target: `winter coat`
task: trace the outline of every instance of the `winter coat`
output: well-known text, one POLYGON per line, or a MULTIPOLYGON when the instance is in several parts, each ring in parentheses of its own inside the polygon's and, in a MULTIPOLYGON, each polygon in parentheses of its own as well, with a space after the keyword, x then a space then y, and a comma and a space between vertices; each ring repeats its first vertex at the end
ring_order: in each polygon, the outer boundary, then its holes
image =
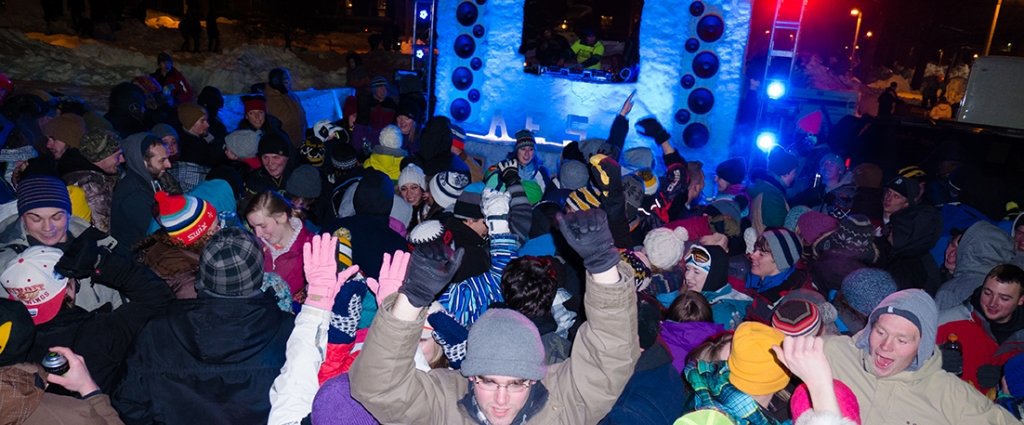
POLYGON ((159 70, 150 74, 162 87, 171 86, 171 94, 174 98, 175 104, 191 103, 196 95, 184 75, 176 68, 172 67, 166 75, 161 74, 159 70))
POLYGON ((195 251, 175 246, 165 241, 166 235, 162 232, 152 236, 140 244, 136 254, 137 260, 148 267, 158 276, 165 281, 176 299, 195 299, 197 295, 195 284, 199 268, 200 252, 195 251))
POLYGON ((378 152, 380 148, 375 148, 374 152, 371 154, 363 164, 364 168, 372 168, 385 173, 392 181, 397 182, 399 176, 401 171, 399 167, 405 157, 378 152))
MULTIPOLYGON (((530 424, 594 424, 609 412, 634 371, 639 354, 638 340, 636 336, 636 300, 632 268, 621 262, 618 266, 619 281, 609 285, 596 284, 588 274, 586 305, 588 321, 581 327, 577 335, 573 355, 565 362, 548 367, 546 376, 530 391, 547 390, 547 399, 529 419, 530 424)), ((382 423, 423 424, 476 424, 480 421, 459 402, 469 395, 468 380, 457 371, 441 369, 424 372, 415 370, 412 355, 421 335, 427 309, 422 309, 416 321, 401 321, 390 312, 396 297, 389 297, 372 325, 362 351, 350 370, 352 396, 382 423)))
POLYGON ((786 190, 778 177, 764 170, 755 170, 752 176, 752 183, 747 190, 751 200, 750 213, 751 220, 758 234, 763 233, 764 229, 774 227, 783 227, 789 207, 786 201, 786 190))
MULTIPOLYGON (((109 98, 109 111, 103 116, 123 139, 137 133, 149 131, 152 126, 147 126, 143 120, 143 113, 146 109, 146 104, 145 94, 139 86, 129 82, 119 84, 112 89, 109 98)), ((127 149, 125 155, 127 156, 127 149)))
POLYGON ((110 232, 110 227, 113 192, 119 177, 115 175, 108 175, 97 168, 93 169, 87 169, 72 171, 62 175, 62 179, 69 185, 77 186, 85 192, 87 202, 92 214, 92 225, 103 232, 110 232))
POLYGON ((731 285, 726 285, 714 292, 704 291, 702 293, 710 304, 712 309, 713 321, 728 330, 734 330, 742 321, 753 301, 751 297, 734 289, 731 285))
POLYGON ((111 215, 111 224, 110 233, 117 241, 122 252, 127 253, 136 244, 146 236, 151 223, 155 221, 152 214, 153 208, 156 202, 154 196, 159 185, 152 177, 145 165, 142 145, 146 135, 136 134, 125 139, 122 144, 125 160, 126 173, 114 188, 111 215))
POLYGON ((294 167, 287 166, 280 178, 274 178, 262 167, 250 173, 247 178, 245 183, 247 192, 251 194, 258 194, 267 191, 275 191, 283 194, 285 191, 285 186, 290 175, 294 167))
POLYGON ((944 344, 950 334, 956 334, 961 344, 963 367, 962 379, 973 384, 984 393, 999 382, 982 382, 981 376, 985 368, 994 368, 1002 372, 1002 367, 1010 358, 1024 351, 1024 306, 1018 307, 1006 324, 996 324, 988 321, 982 313, 980 302, 981 287, 974 292, 969 302, 940 312, 940 323, 936 339, 936 344, 944 344))
POLYGON ((935 297, 939 309, 946 309, 954 307, 967 301, 975 290, 984 284, 985 276, 997 265, 1010 262, 1014 255, 1014 245, 1008 234, 994 225, 987 222, 978 222, 965 231, 957 249, 957 263, 952 279, 943 283, 935 297))
POLYGON ((701 322, 677 322, 669 320, 661 321, 659 335, 671 353, 672 363, 678 374, 684 370, 689 352, 711 337, 724 331, 723 326, 717 323, 701 322))
POLYGON ((487 241, 464 223, 461 219, 452 216, 442 221, 446 230, 451 233, 455 247, 464 249, 464 256, 463 261, 452 280, 454 282, 466 280, 472 277, 486 273, 491 269, 490 247, 487 241))
POLYGON ((98 267, 98 271, 91 276, 94 281, 119 291, 130 301, 111 311, 109 307, 105 306, 91 312, 76 306, 72 308, 63 307, 54 318, 47 322, 36 326, 36 337, 28 356, 32 359, 42 359, 52 346, 65 346, 84 358, 94 380, 105 393, 110 394, 115 387, 125 358, 134 345, 135 338, 150 318, 164 311, 171 299, 170 291, 162 280, 145 267, 117 254, 108 254, 98 267))
MULTIPOLYGON (((892 238, 891 246, 886 238, 877 238, 876 243, 881 253, 880 266, 892 275, 899 289, 921 288, 934 297, 939 285, 939 267, 928 253, 937 241, 941 227, 941 217, 935 208, 927 205, 918 205, 906 208, 893 214, 890 219, 892 238)), ((944 307, 940 304, 939 309, 944 307)))
POLYGON ((123 424, 115 410, 111 407, 110 398, 105 394, 97 394, 83 400, 77 397, 58 395, 44 392, 37 382, 45 372, 37 364, 23 363, 0 368, 0 407, 0 423, 26 425, 119 425, 123 424))
POLYGON ((266 422, 270 409, 269 391, 285 360, 286 342, 293 329, 294 316, 279 309, 272 297, 262 294, 252 298, 203 298, 173 301, 165 313, 153 318, 138 336, 135 350, 126 361, 126 374, 119 389, 114 395, 114 404, 127 424, 254 424, 266 422))
POLYGON ((802 259, 794 266, 778 275, 763 278, 759 278, 751 274, 746 283, 747 287, 745 294, 752 298, 752 302, 748 308, 746 318, 748 320, 753 320, 770 325, 774 308, 779 301, 790 291, 798 289, 808 289, 817 291, 813 283, 810 272, 806 268, 805 264, 802 259), (752 289, 757 282, 764 282, 773 279, 784 279, 780 284, 766 288, 752 289))
MULTIPOLYGON (((857 397, 862 423, 876 425, 937 424, 1020 424, 1010 413, 993 403, 961 379, 941 369, 941 353, 938 349, 916 371, 904 371, 885 378, 878 378, 869 370, 873 368, 870 354, 856 346, 853 338, 846 336, 825 336, 825 353, 833 371, 834 377, 847 385, 857 397)), ((866 337, 863 330, 857 337, 866 337)), ((925 345, 931 341, 920 341, 925 345)))
POLYGON ((287 135, 293 146, 298 147, 304 143, 306 130, 309 127, 307 121, 306 112, 301 102, 294 93, 281 93, 274 89, 269 89, 265 91, 266 101, 266 112, 280 119, 281 123, 281 127, 287 135))
POLYGON ((389 216, 394 200, 393 191, 383 187, 369 187, 362 184, 390 185, 390 180, 383 178, 378 174, 373 178, 373 172, 368 172, 366 177, 360 180, 360 186, 347 192, 353 192, 353 204, 356 215, 339 219, 332 219, 323 224, 322 228, 324 232, 332 233, 339 228, 347 229, 351 236, 353 263, 359 265, 363 276, 377 278, 381 267, 383 254, 408 249, 405 239, 389 227, 389 216))
POLYGON ((604 425, 613 425, 617 424, 628 425, 670 425, 684 413, 685 389, 678 370, 672 365, 673 357, 660 343, 656 343, 642 352, 632 376, 610 412, 597 424, 604 425))
POLYGON ((286 346, 286 361, 271 386, 269 395, 271 407, 268 424, 272 425, 297 424, 312 411, 313 400, 320 386, 317 376, 321 365, 324 362, 332 313, 304 304, 294 321, 294 328, 288 338, 286 346))
POLYGON ((463 326, 469 328, 487 309, 492 303, 504 301, 501 289, 501 279, 503 271, 510 261, 517 257, 515 253, 518 247, 517 239, 511 233, 491 235, 490 244, 491 267, 487 272, 464 280, 451 283, 443 293, 438 297, 438 301, 451 316, 463 326))
POLYGON ((179 133, 179 155, 176 161, 191 163, 207 168, 214 168, 224 163, 227 159, 224 148, 225 148, 224 139, 217 139, 212 136, 205 138, 191 133, 186 129, 182 129, 179 133))
MULTIPOLYGON (((20 216, 14 214, 0 223, 0 264, 6 264, 20 253, 32 245, 30 243, 20 216)), ((92 311, 108 303, 115 309, 121 306, 123 302, 121 295, 118 291, 105 285, 96 285, 92 278, 78 279, 80 288, 75 299, 75 305, 87 311, 92 311)), ((90 224, 77 217, 69 217, 68 228, 69 235, 64 244, 58 244, 57 247, 62 249, 88 228, 90 224)), ((113 249, 118 243, 111 236, 98 241, 99 246, 113 249)))
POLYGON ((428 178, 443 171, 452 171, 471 176, 469 167, 462 159, 451 152, 452 140, 450 121, 447 117, 437 116, 428 121, 419 139, 419 149, 401 163, 400 170, 410 163, 416 164, 421 167, 428 178))
POLYGON ((302 223, 298 218, 289 218, 289 222, 296 231, 295 238, 288 247, 280 251, 274 252, 264 240, 262 246, 264 261, 264 271, 278 274, 287 282, 295 301, 302 302, 305 298, 306 281, 303 272, 303 247, 306 242, 312 242, 313 235, 302 223))

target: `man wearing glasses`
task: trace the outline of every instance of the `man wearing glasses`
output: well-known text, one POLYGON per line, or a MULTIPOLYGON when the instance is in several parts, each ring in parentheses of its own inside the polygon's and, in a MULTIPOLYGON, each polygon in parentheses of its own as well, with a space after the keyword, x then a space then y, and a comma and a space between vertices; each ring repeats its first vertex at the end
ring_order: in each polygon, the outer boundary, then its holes
POLYGON ((416 371, 413 358, 426 314, 426 307, 448 282, 462 260, 462 249, 454 253, 446 246, 416 246, 412 255, 398 251, 392 260, 386 254, 379 281, 368 282, 382 295, 399 286, 397 295, 387 296, 370 329, 362 351, 350 370, 351 394, 381 423, 424 424, 596 424, 611 409, 633 372, 639 354, 636 301, 632 269, 621 260, 613 245, 605 213, 596 209, 559 217, 560 231, 583 259, 587 271, 586 322, 579 330, 570 359, 549 367, 544 364, 544 349, 536 326, 522 314, 509 309, 490 308, 470 329, 461 370, 436 369, 429 372, 416 371))

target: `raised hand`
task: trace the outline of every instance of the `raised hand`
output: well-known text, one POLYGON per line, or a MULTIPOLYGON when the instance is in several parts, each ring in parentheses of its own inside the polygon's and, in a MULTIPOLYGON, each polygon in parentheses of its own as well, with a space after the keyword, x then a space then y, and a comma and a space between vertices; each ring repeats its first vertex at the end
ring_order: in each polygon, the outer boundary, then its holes
POLYGON ((821 337, 805 336, 795 337, 785 336, 782 346, 773 346, 772 349, 780 361, 795 375, 813 389, 815 385, 832 384, 832 371, 824 352, 824 341, 821 337))
POLYGON ((396 292, 401 287, 407 273, 407 269, 411 256, 408 252, 398 250, 393 255, 387 253, 383 254, 383 260, 378 279, 368 278, 367 281, 368 286, 377 299, 378 306, 382 305, 384 299, 396 292))
POLYGON ((656 142, 660 144, 670 139, 670 135, 660 123, 654 117, 648 117, 637 122, 636 126, 641 134, 647 137, 653 138, 656 142))
POLYGON ((356 264, 340 272, 336 272, 337 268, 336 252, 337 246, 337 238, 327 233, 314 236, 311 242, 303 244, 303 266, 305 277, 308 283, 305 304, 328 311, 332 309, 336 295, 344 283, 360 269, 356 264))
POLYGON ((420 308, 428 306, 439 292, 449 283, 461 264, 464 252, 462 248, 454 251, 446 244, 439 242, 433 242, 419 245, 415 247, 404 282, 399 289, 400 293, 405 294, 412 306, 420 308))
POLYGON ((501 182, 507 187, 520 183, 521 179, 519 175, 519 170, 518 161, 514 158, 501 161, 496 164, 501 182))
POLYGON ((614 247, 612 235, 609 227, 606 213, 600 209, 592 209, 585 211, 557 215, 560 231, 570 245, 581 257, 587 270, 591 273, 598 273, 608 271, 617 265, 621 259, 619 253, 614 247))
POLYGON ((481 209, 486 221, 490 234, 501 234, 510 232, 508 221, 508 216, 510 207, 511 195, 507 192, 485 188, 482 194, 481 209))

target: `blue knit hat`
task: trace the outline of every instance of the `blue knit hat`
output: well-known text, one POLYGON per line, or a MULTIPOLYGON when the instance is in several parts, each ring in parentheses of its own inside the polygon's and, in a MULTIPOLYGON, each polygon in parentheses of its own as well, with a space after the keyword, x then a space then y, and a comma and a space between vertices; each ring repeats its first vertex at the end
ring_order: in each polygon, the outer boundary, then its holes
POLYGON ((841 292, 847 304, 866 317, 872 312, 885 297, 897 291, 897 286, 892 276, 884 270, 872 268, 862 268, 851 273, 844 278, 841 285, 841 292))
POLYGON ((546 375, 545 352, 537 327, 523 314, 510 309, 490 308, 474 323, 469 332, 465 358, 462 363, 461 374, 466 377, 486 375, 498 375, 533 380, 542 380, 546 375))
POLYGON ((68 212, 72 210, 70 198, 66 184, 57 177, 46 175, 34 175, 21 180, 17 187, 17 209, 20 216, 29 211, 38 208, 59 208, 68 212))
POLYGON ((344 373, 326 381, 317 392, 312 402, 311 417, 312 423, 320 425, 342 424, 349 425, 376 425, 380 423, 357 401, 351 395, 350 383, 348 374, 344 373))

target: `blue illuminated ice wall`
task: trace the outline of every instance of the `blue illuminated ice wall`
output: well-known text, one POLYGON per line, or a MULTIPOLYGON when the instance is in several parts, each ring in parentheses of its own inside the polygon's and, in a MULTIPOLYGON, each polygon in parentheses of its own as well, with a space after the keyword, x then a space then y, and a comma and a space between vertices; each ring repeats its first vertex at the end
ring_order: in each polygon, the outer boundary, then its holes
MULTIPOLYGON (((524 0, 440 0, 437 8, 438 56, 436 80, 437 114, 449 116, 478 140, 468 143, 467 149, 492 163, 511 149, 512 133, 526 127, 553 145, 541 144, 540 150, 549 168, 554 167, 554 154, 565 141, 607 137, 612 120, 626 97, 636 89, 636 105, 629 116, 632 124, 644 116, 653 115, 673 134, 672 142, 686 158, 700 160, 712 166, 726 157, 744 84, 742 72, 751 11, 750 0, 646 0, 642 11, 639 78, 636 83, 598 84, 523 73, 523 56, 519 52, 523 22, 524 0)), ((626 146, 653 146, 653 142, 631 129, 626 146)))

